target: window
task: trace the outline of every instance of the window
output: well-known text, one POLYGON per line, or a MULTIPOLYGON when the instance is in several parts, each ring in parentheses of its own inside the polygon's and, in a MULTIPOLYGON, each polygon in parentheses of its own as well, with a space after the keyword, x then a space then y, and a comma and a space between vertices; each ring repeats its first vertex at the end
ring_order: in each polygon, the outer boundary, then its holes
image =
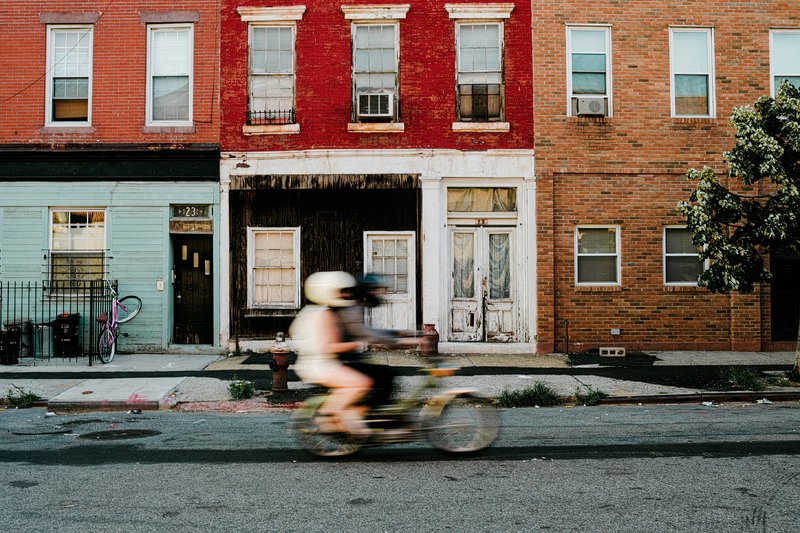
POLYGON ((620 264, 619 257, 619 227, 577 227, 575 234, 576 264, 575 269, 576 281, 578 285, 618 285, 620 279, 619 268, 620 264))
POLYGON ((250 227, 247 231, 248 273, 248 308, 298 308, 300 304, 300 228, 255 228, 250 227))
POLYGON ((294 26, 270 26, 250 25, 249 103, 247 123, 251 125, 292 124, 296 123, 295 108, 295 89, 294 26))
POLYGON ((771 81, 771 93, 774 98, 777 94, 778 88, 781 81, 785 80, 797 87, 800 88, 800 29, 790 30, 771 30, 770 35, 770 59, 771 81))
POLYGON ((399 24, 352 24, 353 51, 352 66, 354 121, 394 121, 397 116, 399 88, 398 77, 399 24))
POLYGON ((52 209, 51 214, 50 264, 50 278, 56 288, 72 288, 83 282, 104 279, 104 275, 106 214, 104 210, 62 210, 52 209))
POLYGON ((670 28, 670 41, 672 117, 713 117, 715 108, 714 101, 714 67, 713 34, 712 29, 670 28))
POLYGON ((47 37, 47 47, 46 126, 88 126, 91 122, 92 56, 93 26, 49 26, 47 37))
POLYGON ((569 26, 567 29, 568 111, 569 116, 586 115, 611 115, 611 80, 610 27, 575 27, 569 26))
POLYGON ((502 24, 478 24, 462 23, 457 25, 457 61, 458 65, 457 80, 457 120, 461 122, 497 122, 503 120, 503 77, 502 24))
POLYGON ((697 285, 698 279, 704 269, 704 264, 699 257, 699 248, 692 243, 692 234, 686 227, 664 227, 664 284, 669 285, 697 285))
POLYGON ((147 124, 152 125, 190 125, 192 116, 193 25, 149 25, 148 30, 148 75, 147 98, 147 124))

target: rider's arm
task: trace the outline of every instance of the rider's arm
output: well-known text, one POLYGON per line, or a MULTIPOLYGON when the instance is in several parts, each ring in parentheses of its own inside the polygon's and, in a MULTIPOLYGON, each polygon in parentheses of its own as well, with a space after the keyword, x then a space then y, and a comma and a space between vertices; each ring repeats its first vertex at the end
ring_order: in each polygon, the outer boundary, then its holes
POLYGON ((338 319, 333 310, 327 310, 323 313, 322 322, 322 327, 324 331, 328 352, 336 354, 357 351, 363 351, 365 348, 365 343, 361 341, 343 341, 338 319))

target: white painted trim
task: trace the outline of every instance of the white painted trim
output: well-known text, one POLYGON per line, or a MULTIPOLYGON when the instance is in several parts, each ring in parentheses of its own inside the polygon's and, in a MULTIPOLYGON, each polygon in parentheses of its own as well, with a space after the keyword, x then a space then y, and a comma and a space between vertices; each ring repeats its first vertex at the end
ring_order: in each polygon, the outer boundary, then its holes
MULTIPOLYGON (((676 27, 669 27, 669 31, 670 73, 670 103, 671 117, 676 118, 716 118, 715 79, 714 29, 705 27, 676 27), (675 76, 682 73, 676 73, 675 64, 676 59, 675 54, 674 37, 675 33, 706 33, 706 50, 708 62, 708 71, 705 73, 708 77, 708 103, 709 113, 702 115, 679 115, 676 113, 675 96, 675 76)), ((703 74, 701 73, 687 73, 690 74, 703 74)))
POLYGON ((296 6, 266 7, 242 6, 237 8, 237 12, 240 16, 243 22, 260 22, 283 21, 300 21, 307 7, 303 5, 297 5, 296 6))
POLYGON ((348 123, 347 127, 347 131, 351 133, 404 133, 404 123, 400 122, 396 122, 394 123, 348 123))
POLYGON ((47 26, 46 41, 46 65, 45 88, 45 108, 44 127, 49 128, 63 128, 88 127, 92 126, 93 86, 93 57, 94 53, 93 34, 93 24, 55 24, 47 26), (52 121, 52 115, 53 111, 52 106, 53 90, 54 52, 52 34, 58 31, 70 31, 88 30, 89 45, 88 86, 87 121, 52 121))
POLYGON ((567 116, 577 116, 572 113, 572 102, 573 98, 586 97, 599 97, 606 98, 608 102, 607 106, 608 110, 607 117, 613 117, 613 100, 612 49, 611 26, 595 24, 578 25, 566 24, 566 82, 567 116), (606 54, 606 94, 588 94, 572 95, 572 30, 587 29, 596 30, 601 29, 605 30, 606 54))
POLYGON ((193 117, 194 61, 194 23, 184 23, 182 24, 147 24, 147 33, 146 72, 146 96, 145 127, 169 127, 194 126, 193 117), (153 107, 152 74, 153 35, 157 31, 163 30, 188 30, 189 34, 189 46, 190 50, 188 67, 189 87, 189 95, 188 120, 152 120, 153 107))
POLYGON ((796 34, 800 33, 800 28, 770 28, 769 33, 769 53, 770 65, 769 78, 770 96, 775 99, 776 95, 775 84, 774 80, 776 76, 800 76, 800 72, 794 73, 789 73, 777 72, 774 67, 775 61, 774 34, 796 34))
POLYGON ((410 321, 403 329, 416 329, 417 288, 416 273, 417 260, 416 253, 416 231, 376 231, 363 231, 363 239, 364 275, 375 270, 366 268, 369 255, 369 251, 370 247, 368 243, 371 237, 407 237, 409 245, 408 249, 407 292, 411 311, 408 317, 410 321))
MULTIPOLYGON (((688 229, 687 225, 664 225, 662 231, 662 279, 663 285, 667 287, 678 286, 698 286, 697 281, 693 282, 667 282, 667 246, 666 237, 668 229, 688 229)), ((699 254, 670 254, 670 257, 687 257, 694 256, 699 258, 699 254)), ((709 264, 709 260, 705 260, 703 265, 704 270, 708 268, 709 264)))
POLYGON ((611 286, 622 286, 621 271, 622 256, 621 241, 621 225, 583 224, 576 224, 574 230, 574 247, 573 251, 574 269, 574 283, 576 287, 611 286), (583 254, 583 256, 598 256, 607 257, 612 256, 616 257, 616 274, 617 280, 614 282, 578 282, 578 261, 579 257, 578 252, 578 234, 580 228, 591 229, 606 229, 615 228, 615 239, 616 247, 615 254, 583 254))
POLYGON ((300 126, 298 122, 294 124, 262 125, 243 125, 242 133, 247 136, 274 135, 295 134, 300 133, 300 126))
POLYGON ((510 132, 510 123, 506 122, 454 122, 452 125, 452 131, 457 132, 478 132, 499 133, 510 132))
POLYGON ((369 4, 367 5, 342 5, 341 9, 344 14, 346 20, 397 20, 404 19, 410 7, 410 4, 369 4))
POLYGON ((220 185, 220 194, 219 203, 220 207, 219 220, 219 259, 218 263, 220 295, 219 308, 219 346, 227 347, 230 339, 230 322, 231 318, 230 307, 230 221, 230 178, 221 168, 220 185))
POLYGON ((515 6, 513 3, 506 3, 490 4, 476 3, 474 4, 445 4, 444 8, 449 14, 449 18, 454 19, 471 19, 475 20, 488 19, 509 19, 515 6))
POLYGON ((259 227, 247 226, 247 248, 246 252, 247 258, 247 307, 253 309, 294 309, 300 307, 300 284, 301 254, 300 227, 259 227), (255 258, 255 234, 261 232, 267 233, 284 232, 293 232, 293 238, 295 275, 295 289, 294 300, 291 304, 277 303, 263 303, 255 302, 254 297, 254 280, 253 273, 255 258))

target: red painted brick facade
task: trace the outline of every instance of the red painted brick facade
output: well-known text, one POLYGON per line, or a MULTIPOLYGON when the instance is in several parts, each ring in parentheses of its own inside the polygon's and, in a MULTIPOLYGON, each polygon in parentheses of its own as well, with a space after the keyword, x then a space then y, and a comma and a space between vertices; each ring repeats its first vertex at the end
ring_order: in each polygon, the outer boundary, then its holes
POLYGON ((0 60, 0 143, 27 145, 99 145, 105 143, 132 143, 150 145, 198 143, 217 143, 219 134, 218 77, 218 51, 219 25, 218 2, 214 0, 177 1, 173 0, 117 0, 113 2, 106 0, 53 0, 46 2, 34 2, 27 0, 4 0, 0 6, 3 38, 3 51, 0 60), (187 11, 200 18, 194 23, 194 84, 193 105, 194 133, 179 133, 173 132, 145 133, 146 50, 147 34, 146 25, 141 18, 141 13, 169 13, 180 12, 177 18, 184 21, 187 11), (41 21, 44 13, 49 20, 68 21, 77 14, 99 14, 93 33, 93 75, 91 133, 42 132, 45 120, 46 45, 47 24, 41 21))
POLYGON ((341 5, 375 5, 369 1, 325 2, 307 2, 303 19, 297 22, 296 45, 296 107, 300 133, 285 135, 246 136, 242 132, 247 109, 247 26, 235 9, 241 6, 271 7, 301 5, 300 1, 223 0, 221 53, 222 73, 221 103, 223 124, 221 136, 222 151, 266 151, 324 149, 451 148, 463 150, 480 150, 510 148, 531 148, 533 141, 532 108, 530 6, 529 2, 516 2, 510 18, 505 20, 505 114, 511 131, 503 133, 454 133, 451 128, 455 118, 455 23, 449 17, 444 4, 470 3, 461 1, 412 0, 406 17, 400 21, 400 85, 401 119, 405 129, 403 133, 348 133, 346 125, 350 122, 351 60, 351 22, 345 18, 341 5))
POLYGON ((721 153, 732 146, 734 132, 727 121, 734 106, 744 105, 769 92, 769 28, 800 28, 800 14, 791 2, 675 1, 654 3, 645 1, 587 3, 574 0, 545 0, 534 4, 533 20, 536 135, 538 287, 538 351, 566 350, 567 321, 571 351, 600 346, 659 349, 715 349, 756 350, 770 348, 768 287, 753 295, 715 295, 699 287, 665 287, 662 276, 662 226, 684 223, 674 206, 687 197, 695 185, 686 179, 687 169, 708 165, 725 172, 721 153), (602 119, 566 117, 566 24, 611 24, 614 116, 602 119), (669 26, 713 27, 716 64, 716 119, 683 119, 670 117, 669 26), (621 287, 576 287, 574 269, 574 227, 589 224, 621 226, 621 287), (621 336, 611 336, 610 328, 621 328, 621 336))

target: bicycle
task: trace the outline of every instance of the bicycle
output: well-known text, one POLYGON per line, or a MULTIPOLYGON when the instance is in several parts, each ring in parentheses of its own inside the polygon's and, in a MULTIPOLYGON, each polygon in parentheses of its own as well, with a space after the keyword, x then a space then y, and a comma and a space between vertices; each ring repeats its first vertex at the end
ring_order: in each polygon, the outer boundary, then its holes
POLYGON ((106 281, 112 296, 111 307, 111 320, 107 318, 106 313, 102 313, 96 320, 102 324, 98 342, 98 353, 100 361, 105 364, 110 363, 113 359, 116 352, 117 339, 119 335, 119 325, 127 322, 134 318, 141 311, 142 303, 139 297, 131 295, 119 299, 117 294, 110 282, 106 281))

